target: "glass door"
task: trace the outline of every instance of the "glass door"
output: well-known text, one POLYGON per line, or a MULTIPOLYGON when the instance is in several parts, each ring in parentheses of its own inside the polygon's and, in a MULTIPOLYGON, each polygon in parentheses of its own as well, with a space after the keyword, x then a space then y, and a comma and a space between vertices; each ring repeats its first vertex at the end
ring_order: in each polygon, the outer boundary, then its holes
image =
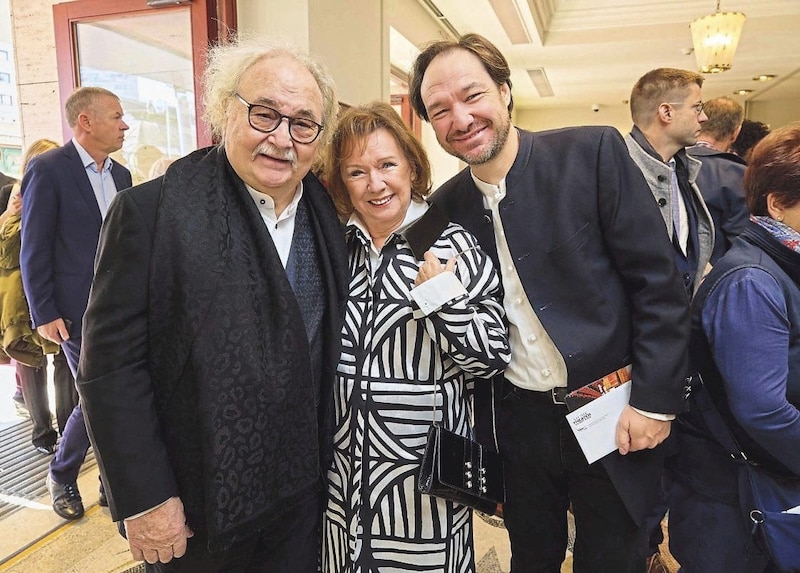
MULTIPOLYGON (((235 29, 235 0, 196 0, 190 3, 183 2, 159 8, 150 7, 142 0, 82 0, 53 6, 62 104, 76 86, 101 86, 119 95, 129 127, 123 149, 113 156, 131 169, 135 185, 160 174, 169 162, 195 149, 213 143, 201 119, 200 96, 200 77, 208 44, 217 40, 219 26, 235 29), (229 22, 219 22, 219 16, 225 16, 229 22)), ((71 135, 69 128, 65 126, 65 139, 71 135)))
POLYGON ((137 184, 157 176, 169 162, 195 149, 197 145, 195 96, 193 74, 190 18, 188 10, 155 11, 134 17, 107 18, 100 21, 76 23, 74 32, 76 44, 79 84, 106 88, 119 96, 125 113, 125 120, 129 127, 121 153, 121 161, 128 166, 137 184))

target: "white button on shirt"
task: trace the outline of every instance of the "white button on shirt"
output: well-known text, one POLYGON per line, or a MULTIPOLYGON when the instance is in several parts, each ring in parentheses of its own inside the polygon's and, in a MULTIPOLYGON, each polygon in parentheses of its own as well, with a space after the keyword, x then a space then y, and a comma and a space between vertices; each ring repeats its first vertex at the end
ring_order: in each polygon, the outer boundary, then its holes
POLYGON ((302 181, 298 186, 294 197, 290 204, 284 209, 280 216, 276 216, 274 202, 271 196, 257 191, 250 186, 246 186, 256 205, 271 236, 284 268, 286 268, 293 238, 297 208, 303 193, 302 181))
POLYGON ((519 387, 536 391, 546 391, 556 387, 565 387, 567 383, 567 372, 564 360, 534 311, 526 295, 509 250, 499 213, 499 203, 505 196, 505 180, 501 181, 499 186, 491 185, 479 180, 473 174, 473 179, 484 196, 484 204, 492 213, 496 243, 504 291, 504 305, 509 326, 509 336, 512 352, 511 361, 505 372, 506 378, 513 384, 519 387))

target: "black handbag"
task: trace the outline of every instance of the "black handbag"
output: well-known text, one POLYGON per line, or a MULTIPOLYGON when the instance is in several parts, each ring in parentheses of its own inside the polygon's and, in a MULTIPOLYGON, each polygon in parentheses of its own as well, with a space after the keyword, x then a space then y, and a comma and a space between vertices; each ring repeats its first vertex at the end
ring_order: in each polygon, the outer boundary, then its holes
MULTIPOLYGON (((427 442, 418 476, 418 491, 464 505, 490 515, 497 515, 505 501, 505 488, 502 458, 499 453, 467 437, 461 436, 443 427, 434 420, 428 432, 427 442)), ((494 415, 494 392, 492 392, 492 412, 494 415)), ((438 391, 437 383, 433 399, 438 391)))
POLYGON ((743 517, 750 528, 753 542, 774 564, 780 572, 800 572, 800 513, 785 511, 800 506, 800 476, 778 476, 767 471, 743 452, 713 401, 700 376, 696 375, 697 384, 692 388, 691 397, 706 423, 713 437, 728 453, 738 468, 738 491, 740 507, 743 517))
MULTIPOLYGON (((502 460, 498 452, 494 411, 494 384, 491 384, 491 402, 492 424, 495 446, 494 451, 467 437, 463 437, 443 427, 434 420, 428 432, 427 442, 419 472, 417 485, 419 492, 438 497, 473 508, 489 515, 501 515, 501 507, 505 500, 505 488, 502 460)), ((442 233, 449 223, 449 219, 435 204, 431 204, 425 214, 408 228, 403 233, 417 260, 424 260, 424 254, 442 233)), ((439 383, 434 386, 434 415, 439 383)))

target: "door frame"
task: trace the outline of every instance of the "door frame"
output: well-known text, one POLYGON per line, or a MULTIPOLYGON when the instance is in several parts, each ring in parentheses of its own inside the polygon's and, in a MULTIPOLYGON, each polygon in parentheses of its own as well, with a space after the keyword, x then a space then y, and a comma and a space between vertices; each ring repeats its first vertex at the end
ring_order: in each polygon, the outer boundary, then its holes
MULTIPOLYGON (((202 72, 205 68, 208 45, 226 40, 231 31, 235 31, 237 26, 236 0, 185 0, 173 6, 157 7, 148 6, 144 0, 78 0, 53 5, 56 51, 61 109, 63 109, 68 97, 79 85, 78 60, 75 33, 76 23, 99 21, 105 19, 137 15, 153 10, 170 10, 189 9, 192 35, 192 57, 195 97, 195 108, 197 143, 198 148, 213 144, 211 135, 203 120, 202 99, 202 72)), ((72 131, 62 113, 62 129, 65 142, 72 138, 72 131)))

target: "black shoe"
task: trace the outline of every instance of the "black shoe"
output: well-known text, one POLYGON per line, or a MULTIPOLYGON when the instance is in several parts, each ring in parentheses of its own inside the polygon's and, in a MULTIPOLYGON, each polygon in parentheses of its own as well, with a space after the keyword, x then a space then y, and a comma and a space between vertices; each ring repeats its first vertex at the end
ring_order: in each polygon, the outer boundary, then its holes
POLYGON ((56 448, 55 443, 51 445, 43 446, 34 446, 35 450, 41 454, 46 456, 55 454, 56 448))
POLYGON ((103 488, 101 486, 99 493, 99 495, 98 504, 103 507, 108 507, 108 500, 105 492, 103 488))
POLYGON ((76 483, 62 484, 54 482, 48 472, 46 484, 48 490, 51 496, 53 509, 56 514, 65 519, 70 520, 78 519, 84 515, 84 507, 76 483))

